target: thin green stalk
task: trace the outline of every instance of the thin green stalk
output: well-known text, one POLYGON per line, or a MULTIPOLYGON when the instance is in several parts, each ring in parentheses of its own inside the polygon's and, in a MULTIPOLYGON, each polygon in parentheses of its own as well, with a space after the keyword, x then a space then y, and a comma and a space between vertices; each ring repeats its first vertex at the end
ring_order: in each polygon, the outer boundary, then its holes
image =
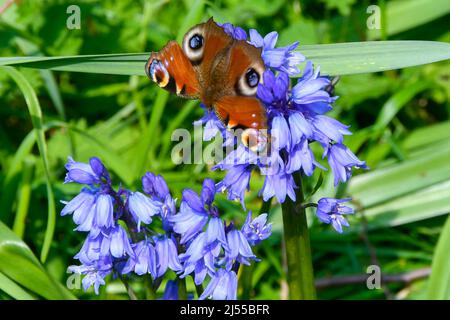
POLYGON ((145 295, 147 300, 157 300, 156 289, 154 289, 154 283, 150 275, 148 274, 144 276, 145 291, 145 295))
POLYGON ((179 300, 187 300, 187 293, 186 282, 185 278, 181 279, 182 278, 178 278, 178 290, 179 300))
POLYGON ((55 228, 56 218, 56 213, 55 202, 52 184, 51 185, 50 171, 47 146, 44 131, 42 111, 36 94, 33 88, 26 78, 17 70, 11 67, 1 67, 0 69, 10 75, 17 84, 24 96, 32 122, 41 159, 43 164, 47 189, 48 217, 46 229, 40 257, 42 264, 46 261, 52 242, 55 228))
POLYGON ((198 285, 195 285, 195 287, 198 298, 200 298, 200 297, 202 294, 204 290, 203 286, 202 285, 202 284, 198 285))
POLYGON ((17 196, 17 200, 18 204, 17 207, 17 211, 14 222, 13 226, 13 230, 22 240, 25 231, 26 221, 29 209, 30 200, 31 192, 31 181, 33 173, 34 165, 34 161, 30 158, 24 161, 23 165, 23 169, 22 180, 17 196))
POLYGON ((286 251, 287 269, 287 276, 289 291, 289 297, 293 300, 312 300, 316 299, 316 293, 314 283, 314 277, 312 261, 309 234, 305 209, 302 205, 304 198, 302 187, 301 178, 296 176, 296 183, 298 187, 296 194, 297 203, 287 198, 282 206, 284 233, 284 238, 286 251))

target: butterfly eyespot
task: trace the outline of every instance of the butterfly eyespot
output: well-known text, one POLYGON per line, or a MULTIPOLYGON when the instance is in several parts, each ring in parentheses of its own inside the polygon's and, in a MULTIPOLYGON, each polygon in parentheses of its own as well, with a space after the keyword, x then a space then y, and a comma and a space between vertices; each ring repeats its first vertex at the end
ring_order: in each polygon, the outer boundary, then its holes
POLYGON ((161 62, 160 60, 155 59, 154 58, 149 65, 147 72, 148 76, 157 84, 162 88, 163 88, 169 83, 170 77, 170 76, 166 68, 161 62))
POLYGON ((183 40, 182 48, 186 55, 192 62, 196 62, 200 61, 203 57, 204 46, 204 42, 203 29, 200 27, 195 27, 187 32, 183 40))
POLYGON ((254 68, 250 68, 245 75, 247 83, 249 87, 253 88, 257 86, 259 82, 259 75, 254 68))
POLYGON ((189 40, 189 47, 193 50, 199 50, 203 45, 203 38, 202 36, 198 34, 194 34, 189 40))
POLYGON ((248 96, 253 96, 256 94, 258 85, 260 83, 261 77, 263 70, 258 70, 252 67, 251 67, 242 75, 237 84, 237 91, 242 94, 248 96))

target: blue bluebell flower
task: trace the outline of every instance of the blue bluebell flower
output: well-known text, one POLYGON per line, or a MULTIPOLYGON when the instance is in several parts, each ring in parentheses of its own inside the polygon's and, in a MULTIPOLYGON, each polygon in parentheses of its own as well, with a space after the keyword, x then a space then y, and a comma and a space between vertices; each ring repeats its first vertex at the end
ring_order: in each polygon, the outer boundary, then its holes
POLYGON ((142 222, 146 224, 151 224, 152 220, 152 216, 160 213, 161 211, 162 204, 158 202, 151 199, 143 194, 139 192, 130 192, 128 198, 127 202, 127 206, 129 211, 133 217, 139 228, 142 222))
POLYGON ((219 269, 215 275, 214 275, 202 294, 198 299, 203 300, 207 298, 211 298, 215 300, 236 300, 237 294, 237 277, 235 271, 228 271, 224 269, 219 269))
MULTIPOLYGON (((73 220, 75 224, 80 225, 85 222, 89 215, 92 215, 92 218, 89 218, 89 220, 93 221, 93 214, 94 212, 93 208, 95 201, 95 193, 88 189, 84 188, 78 195, 68 202, 62 201, 65 205, 61 212, 62 216, 73 213, 73 220)), ((89 231, 89 227, 87 231, 89 231)))
POLYGON ((266 175, 263 187, 259 194, 263 196, 263 200, 267 202, 274 196, 280 203, 284 202, 287 196, 294 201, 296 200, 295 189, 297 187, 293 178, 291 174, 288 174, 284 171, 279 172, 281 173, 275 174, 266 175))
POLYGON ((142 178, 142 183, 143 191, 147 194, 154 200, 161 202, 165 202, 166 198, 170 193, 167 183, 161 175, 156 175, 148 171, 142 178))
POLYGON ((97 234, 89 233, 83 244, 82 248, 80 250, 75 256, 74 258, 80 260, 83 264, 87 265, 91 264, 100 259, 101 251, 101 246, 103 238, 103 234, 97 234))
POLYGON ((127 233, 121 225, 117 224, 110 229, 108 234, 104 234, 101 246, 101 253, 105 256, 107 252, 116 258, 121 258, 127 255, 130 256, 134 256, 134 252, 131 247, 130 240, 127 233))
POLYGON ((130 256, 122 270, 122 274, 127 274, 133 271, 138 275, 149 274, 154 278, 158 277, 157 276, 157 272, 156 251, 154 247, 150 242, 151 241, 143 240, 133 245, 134 255, 130 256))
POLYGON ((249 190, 249 186, 252 169, 252 166, 245 164, 241 165, 235 165, 230 167, 226 174, 224 179, 218 183, 217 188, 220 190, 228 190, 228 200, 232 200, 239 199, 245 211, 245 204, 244 200, 246 191, 249 190))
POLYGON ((89 164, 74 161, 72 157, 68 157, 68 161, 65 166, 68 172, 67 172, 64 183, 76 182, 82 184, 96 184, 100 182, 100 177, 94 172, 89 164))
POLYGON ((97 228, 108 228, 114 225, 114 212, 113 204, 114 200, 110 194, 105 193, 101 193, 96 196, 94 207, 94 218, 92 227, 97 228))
POLYGON ((157 277, 164 275, 168 268, 176 272, 181 271, 183 268, 179 261, 177 248, 176 243, 172 237, 163 236, 159 237, 154 237, 156 254, 157 258, 157 277))
POLYGON ((163 224, 164 231, 171 232, 174 224, 168 219, 176 213, 176 200, 172 198, 172 196, 169 190, 167 183, 161 175, 156 175, 148 171, 142 178, 142 184, 144 192, 149 195, 152 200, 161 203, 156 206, 160 206, 160 214, 163 224))
POLYGON ((247 239, 241 231, 232 227, 230 231, 227 234, 227 239, 228 247, 225 254, 225 260, 226 268, 230 271, 235 261, 241 264, 250 265, 250 260, 258 260, 253 253, 249 243, 247 239))
POLYGON ((353 152, 344 145, 339 143, 331 145, 325 152, 330 166, 334 175, 334 185, 336 185, 340 182, 345 182, 352 176, 352 167, 361 168, 367 168, 366 163, 358 159, 353 153, 353 152))
POLYGON ((278 33, 274 31, 268 34, 263 38, 256 30, 252 29, 249 31, 250 37, 250 43, 256 47, 262 48, 262 55, 265 65, 276 70, 284 72, 290 75, 297 75, 300 71, 297 66, 306 59, 300 52, 293 51, 298 47, 298 41, 285 47, 275 48, 278 37, 278 33))
POLYGON ((272 229, 272 224, 267 222, 267 213, 264 213, 252 220, 252 213, 253 212, 249 211, 245 222, 241 229, 242 233, 246 238, 251 246, 254 246, 258 244, 263 240, 267 239, 271 235, 272 229))
POLYGON ((105 256, 89 264, 83 264, 79 266, 70 266, 67 270, 73 273, 84 275, 82 282, 83 287, 84 291, 87 291, 89 287, 93 286, 96 294, 98 294, 100 285, 105 285, 105 277, 113 272, 113 264, 112 260, 110 256, 105 256))
POLYGON ((247 34, 245 30, 238 26, 235 26, 230 23, 226 23, 220 24, 221 23, 217 24, 222 27, 226 33, 232 37, 237 40, 247 40, 247 34))
POLYGON ((312 62, 308 61, 305 66, 302 76, 297 81, 296 85, 292 88, 291 97, 292 102, 294 103, 296 107, 300 107, 305 106, 307 111, 309 109, 315 113, 322 114, 333 109, 330 104, 334 102, 337 98, 330 95, 326 88, 330 83, 330 79, 327 77, 320 76, 320 68, 314 69, 312 62), (311 108, 312 106, 318 108, 311 108))
POLYGON ((181 235, 180 243, 183 244, 190 240, 196 235, 201 232, 207 223, 210 216, 218 216, 217 208, 212 204, 215 196, 216 188, 213 180, 209 179, 205 179, 202 187, 201 197, 192 190, 188 189, 184 190, 180 207, 179 213, 170 217, 169 219, 173 224, 173 230, 177 233, 181 235))
POLYGON ((342 226, 349 226, 348 221, 342 216, 348 214, 353 214, 354 210, 350 207, 342 205, 342 203, 352 200, 350 198, 344 199, 325 198, 321 198, 318 203, 316 214, 319 220, 327 224, 331 223, 333 227, 337 232, 342 233, 343 231, 342 226))

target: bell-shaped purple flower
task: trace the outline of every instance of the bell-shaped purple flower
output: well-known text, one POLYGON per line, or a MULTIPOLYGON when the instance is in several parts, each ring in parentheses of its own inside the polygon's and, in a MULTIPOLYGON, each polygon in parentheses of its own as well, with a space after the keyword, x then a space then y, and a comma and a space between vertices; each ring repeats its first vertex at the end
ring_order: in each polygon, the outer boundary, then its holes
POLYGON ((297 75, 300 71, 297 66, 306 59, 300 52, 294 51, 298 45, 298 41, 285 47, 274 48, 278 39, 278 33, 274 31, 268 34, 263 38, 256 30, 252 29, 249 31, 250 37, 250 43, 256 47, 262 48, 262 57, 266 66, 279 71, 285 72, 290 75, 297 75))
POLYGON ((102 193, 97 195, 95 203, 94 223, 95 227, 100 228, 108 228, 114 226, 113 203, 113 199, 110 195, 105 193, 102 193))
POLYGON ((121 225, 117 224, 109 230, 109 233, 105 233, 103 236, 100 249, 101 255, 106 256, 104 255, 110 254, 116 258, 121 258, 127 255, 130 256, 134 256, 134 252, 131 246, 129 238, 127 233, 121 225))
POLYGON ((272 225, 271 223, 267 223, 267 213, 264 213, 252 220, 252 213, 253 212, 249 211, 245 222, 241 229, 242 233, 248 241, 251 246, 254 246, 258 244, 263 240, 267 239, 271 235, 272 225))
POLYGON ((122 271, 123 275, 133 271, 139 275, 147 274, 151 274, 153 278, 157 277, 156 251, 153 245, 147 240, 143 240, 133 245, 134 256, 131 256, 126 263, 122 271))
POLYGON ((139 228, 141 223, 142 222, 146 224, 151 224, 152 220, 152 216, 160 213, 162 204, 159 202, 153 200, 143 194, 139 192, 130 192, 128 198, 127 205, 129 211, 133 217, 139 228))
POLYGON ((170 217, 169 221, 173 223, 173 230, 177 233, 182 235, 180 243, 183 244, 190 240, 196 235, 201 232, 208 221, 209 217, 217 215, 217 209, 213 204, 216 191, 216 188, 212 179, 204 179, 203 186, 200 196, 192 190, 188 189, 184 189, 179 213, 170 217))
POLYGON ((347 126, 334 119, 327 116, 322 115, 318 115, 313 118, 312 123, 314 127, 314 131, 319 132, 321 136, 326 136, 328 139, 324 142, 319 140, 323 139, 318 139, 321 143, 325 145, 329 145, 329 140, 339 143, 343 143, 343 135, 349 135, 353 134, 347 129, 351 126, 347 126))
POLYGON ((329 164, 332 170, 334 177, 334 185, 336 186, 340 181, 345 182, 351 177, 352 173, 352 167, 358 168, 362 168, 366 169, 367 167, 365 162, 360 160, 354 155, 352 151, 342 144, 337 143, 330 146, 326 152, 328 159, 329 164))
POLYGON ((182 278, 194 272, 194 280, 197 285, 201 284, 204 280, 207 274, 212 275, 216 272, 216 261, 221 253, 224 245, 226 248, 226 240, 223 229, 223 223, 217 223, 217 225, 210 228, 206 232, 202 232, 191 241, 189 243, 186 252, 180 255, 180 260, 182 261, 184 269, 181 276, 182 278), (212 231, 216 231, 220 234, 216 237, 212 231), (221 231, 217 230, 220 226, 221 231))
POLYGON ((70 201, 65 203, 65 207, 62 209, 61 214, 63 216, 68 214, 73 213, 73 221, 78 225, 83 224, 91 213, 92 216, 94 213, 93 209, 95 200, 95 194, 88 189, 84 189, 70 201))
POLYGON ((170 193, 166 182, 161 175, 156 175, 148 171, 142 178, 142 183, 143 191, 155 200, 162 202, 164 202, 166 198, 170 193))
POLYGON ((225 32, 233 38, 237 40, 247 40, 247 34, 245 30, 238 26, 235 26, 230 23, 225 23, 223 24, 217 24, 220 26, 224 29, 225 32))
POLYGON ((170 237, 165 236, 161 237, 154 237, 155 243, 155 247, 157 259, 157 277, 160 277, 164 275, 168 268, 176 272, 181 271, 183 268, 179 260, 178 253, 174 239, 170 237))
POLYGON ((86 291, 92 286, 94 287, 94 290, 97 295, 99 294, 99 286, 105 284, 104 278, 112 272, 113 265, 110 257, 105 257, 105 258, 92 263, 87 265, 84 264, 79 266, 70 266, 67 270, 73 273, 84 275, 82 282, 83 289, 86 291))
POLYGON ((112 183, 111 182, 109 173, 104 165, 100 159, 96 157, 91 157, 89 161, 89 164, 92 170, 95 174, 97 177, 105 179, 108 184, 112 183))
POLYGON ((207 298, 210 298, 214 300, 236 300, 237 294, 237 277, 235 271, 227 271, 224 269, 219 269, 215 275, 214 275, 206 288, 202 294, 199 298, 199 300, 203 300, 207 298))
POLYGON ((333 227, 338 233, 343 233, 342 226, 349 226, 348 222, 342 215, 348 214, 352 214, 355 212, 352 208, 342 205, 341 203, 351 200, 350 198, 344 199, 325 198, 321 198, 318 203, 316 214, 320 221, 329 224, 331 223, 333 227))
POLYGON ((290 149, 291 141, 291 136, 290 129, 286 120, 285 117, 280 115, 281 116, 275 116, 272 120, 271 137, 272 135, 272 151, 278 151, 285 148, 290 149))
POLYGON ((68 171, 66 175, 64 183, 74 182, 82 184, 95 184, 100 183, 100 177, 94 172, 89 164, 74 161, 72 157, 68 157, 68 161, 65 166, 68 171))
POLYGON ((103 239, 103 234, 97 234, 89 233, 80 250, 73 258, 80 260, 80 262, 86 265, 91 264, 100 259, 101 251, 101 246, 103 239))
MULTIPOLYGON (((308 61, 305 67, 303 74, 299 79, 296 84, 292 89, 292 93, 291 100, 298 106, 311 105, 309 104, 320 103, 329 104, 333 102, 338 98, 329 96, 331 95, 325 90, 326 86, 330 84, 330 80, 328 78, 320 76, 320 68, 317 68, 315 72, 311 61, 308 61)), ((331 110, 330 106, 328 111, 331 110)))
POLYGON ((246 191, 249 190, 249 183, 252 170, 252 167, 248 165, 238 165, 230 167, 230 168, 224 178, 217 186, 219 190, 228 190, 228 199, 231 200, 239 199, 245 211, 245 205, 244 200, 246 191))
POLYGON ((318 166, 325 169, 316 162, 314 155, 309 146, 308 140, 305 137, 300 143, 294 146, 294 148, 290 151, 290 155, 286 167, 286 172, 290 174, 302 169, 306 176, 311 176, 313 173, 316 166, 318 166))
POLYGON ((242 264, 250 265, 250 260, 257 260, 256 256, 253 253, 249 243, 247 239, 241 231, 234 228, 227 233, 227 238, 228 248, 225 255, 226 266, 229 271, 235 261, 236 261, 242 264))
POLYGON ((313 136, 313 128, 312 126, 301 112, 294 112, 289 115, 289 125, 291 136, 292 144, 295 145, 301 142, 305 138, 310 140, 313 136))
POLYGON ((297 187, 293 178, 291 174, 283 173, 281 172, 277 174, 266 175, 263 187, 259 193, 263 195, 263 200, 266 201, 275 196, 279 203, 283 203, 288 195, 294 202, 296 197, 294 188, 298 188, 297 187))

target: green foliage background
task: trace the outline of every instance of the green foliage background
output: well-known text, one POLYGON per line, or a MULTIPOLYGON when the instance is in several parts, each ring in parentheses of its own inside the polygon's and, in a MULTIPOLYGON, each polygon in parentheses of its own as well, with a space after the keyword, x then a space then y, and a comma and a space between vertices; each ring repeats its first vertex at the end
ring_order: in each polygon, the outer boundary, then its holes
MULTIPOLYGON (((205 176, 219 181, 224 173, 212 172, 206 164, 175 166, 170 159, 172 130, 179 127, 192 129, 192 122, 203 115, 198 103, 167 95, 144 77, 95 73, 56 72, 45 69, 3 69, 0 74, 0 298, 32 299, 39 298, 127 299, 126 290, 118 280, 110 280, 99 296, 79 290, 66 290, 67 266, 76 263, 72 258, 81 246, 84 235, 74 232, 72 219, 57 216, 62 207, 60 200, 68 200, 79 191, 79 187, 62 184, 68 154, 83 162, 93 155, 101 156, 116 178, 132 188, 139 188, 139 178, 146 170, 164 175, 176 198, 185 187, 198 190, 205 176)), ((359 213, 350 218, 351 227, 341 236, 311 217, 312 248, 316 278, 323 284, 324 278, 366 274, 367 265, 378 264, 384 274, 400 274, 432 268, 431 276, 408 283, 396 281, 376 290, 368 290, 365 283, 320 287, 317 295, 322 299, 450 299, 449 211, 450 206, 450 65, 447 61, 399 70, 343 76, 336 89, 339 98, 331 115, 350 126, 355 135, 346 138, 346 144, 372 168, 367 172, 357 172, 349 184, 333 190, 331 174, 326 174, 322 189, 314 196, 351 196, 359 213)), ((1 57, 78 55, 147 52, 159 50, 168 40, 179 39, 190 26, 212 16, 219 22, 231 22, 246 28, 257 28, 262 35, 276 29, 280 34, 280 45, 298 41, 303 45, 375 40, 430 40, 450 43, 450 4, 446 1, 417 0, 399 1, 274 0, 168 1, 107 0, 103 1, 38 1, 24 0, 13 5, 0 15, 0 53, 1 57), (382 11, 382 30, 368 30, 366 9, 371 4, 378 4, 382 11), (67 7, 76 3, 81 9, 81 30, 66 29, 67 7)), ((250 267, 252 278, 240 282, 239 297, 257 299, 278 299, 287 297, 283 260, 281 211, 279 205, 273 205, 270 211, 275 233, 256 250, 262 261, 250 267)), ((242 223, 246 216, 239 204, 230 202, 223 196, 217 201, 226 218, 242 223)), ((261 204, 256 194, 264 180, 255 175, 247 199, 248 208, 258 213, 261 204)), ((136 279, 135 290, 144 296, 142 280, 136 279)), ((404 50, 405 59, 418 53, 404 50)), ((310 190, 319 177, 315 176, 307 186, 310 190)), ((430 47, 429 56, 436 53, 430 47)))

